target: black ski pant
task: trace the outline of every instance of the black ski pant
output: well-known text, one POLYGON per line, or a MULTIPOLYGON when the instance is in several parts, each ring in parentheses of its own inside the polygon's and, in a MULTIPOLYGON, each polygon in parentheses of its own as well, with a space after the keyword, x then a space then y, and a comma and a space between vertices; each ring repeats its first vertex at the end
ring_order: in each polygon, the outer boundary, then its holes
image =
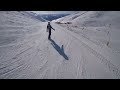
POLYGON ((52 38, 51 37, 51 33, 49 31, 48 39, 52 38))

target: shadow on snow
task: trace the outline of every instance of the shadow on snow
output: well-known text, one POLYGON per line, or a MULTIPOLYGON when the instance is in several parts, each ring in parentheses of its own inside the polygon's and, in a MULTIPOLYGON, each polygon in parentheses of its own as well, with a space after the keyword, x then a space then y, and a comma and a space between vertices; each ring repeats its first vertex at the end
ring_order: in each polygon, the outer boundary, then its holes
POLYGON ((67 55, 64 53, 64 49, 63 44, 60 49, 60 46, 57 45, 54 40, 50 39, 50 41, 53 43, 51 43, 54 48, 55 48, 57 52, 67 60, 69 60, 67 55))

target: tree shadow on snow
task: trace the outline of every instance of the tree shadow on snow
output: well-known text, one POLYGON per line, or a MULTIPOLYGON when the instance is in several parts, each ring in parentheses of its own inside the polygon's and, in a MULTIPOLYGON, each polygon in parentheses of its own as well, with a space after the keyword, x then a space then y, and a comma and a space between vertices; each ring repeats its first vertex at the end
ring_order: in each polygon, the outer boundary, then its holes
POLYGON ((57 45, 54 40, 50 39, 50 41, 53 43, 51 43, 54 48, 55 48, 57 52, 67 60, 69 60, 67 55, 64 53, 64 49, 63 44, 60 49, 60 46, 57 45))

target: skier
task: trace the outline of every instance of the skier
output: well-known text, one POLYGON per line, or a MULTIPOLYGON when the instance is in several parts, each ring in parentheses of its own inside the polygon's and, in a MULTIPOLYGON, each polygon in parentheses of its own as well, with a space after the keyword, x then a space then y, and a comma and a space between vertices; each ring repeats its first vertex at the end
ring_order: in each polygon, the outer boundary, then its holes
POLYGON ((51 37, 51 30, 52 28, 55 32, 55 30, 50 24, 50 22, 48 22, 47 28, 47 32, 49 32, 48 38, 50 41, 51 37))

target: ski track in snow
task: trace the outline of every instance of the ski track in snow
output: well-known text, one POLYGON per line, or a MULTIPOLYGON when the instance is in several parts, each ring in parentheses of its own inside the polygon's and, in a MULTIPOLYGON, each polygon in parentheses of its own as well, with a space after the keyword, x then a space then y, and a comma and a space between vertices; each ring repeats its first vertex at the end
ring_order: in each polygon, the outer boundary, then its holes
MULTIPOLYGON (((77 34, 81 37, 77 37, 76 34, 71 32, 75 30, 69 28, 69 30, 66 28, 56 24, 52 23, 54 28, 56 29, 56 31, 52 33, 52 38, 55 44, 53 47, 52 42, 52 41, 47 40, 47 37, 48 33, 46 33, 46 24, 48 23, 42 23, 40 26, 40 23, 38 24, 23 27, 19 26, 14 27, 10 26, 9 25, 4 28, 4 26, 0 27, 2 29, 24 29, 33 30, 30 28, 32 28, 39 31, 37 32, 29 35, 30 34, 25 34, 26 36, 24 40, 20 42, 13 43, 1 46, 0 47, 1 50, 5 49, 7 51, 1 52, 0 59, 0 79, 27 79, 64 79, 68 78, 73 79, 80 79, 95 78, 97 74, 93 74, 96 72, 88 72, 89 57, 90 56, 98 59, 94 60, 97 63, 102 62, 99 64, 103 64, 105 69, 107 68, 107 71, 110 71, 110 74, 114 75, 113 79, 114 78, 120 78, 120 71, 118 67, 116 66, 109 60, 104 56, 102 55, 95 49, 84 42, 84 41, 88 41, 102 48, 103 46, 98 43, 91 40, 81 32, 77 34), (62 44, 63 46, 63 52, 61 49, 62 44), (87 54, 93 54, 91 55, 85 55, 87 54), (68 60, 65 60, 67 56, 68 60)), ((93 61, 90 58, 91 62, 93 61)))
MULTIPOLYGON (((105 64, 114 75, 115 73, 115 75, 119 80, 120 76, 120 70, 114 65, 103 56, 93 49, 83 42, 77 37, 74 35, 69 33, 69 34, 74 37, 72 38, 76 38, 76 41, 77 39, 80 43, 81 44, 89 51, 98 58, 100 58, 98 59, 102 61, 101 62, 105 64)), ((83 62, 83 69, 84 69, 84 65, 85 66, 83 62)), ((83 61, 84 61, 84 55, 83 57, 83 61)), ((86 71, 84 70, 83 70, 84 72, 83 73, 86 71)), ((67 32, 68 33, 68 31, 64 31, 67 32)))
MULTIPOLYGON (((4 67, 0 67, 0 70, 5 70, 4 72, 0 73, 0 76, 4 78, 42 78, 40 79, 49 78, 68 78, 67 77, 66 74, 69 73, 70 73, 70 69, 69 71, 70 66, 72 66, 71 68, 74 72, 75 67, 77 71, 75 71, 76 73, 71 72, 69 79, 70 78, 87 78, 86 67, 85 69, 86 64, 86 60, 84 54, 84 49, 80 50, 82 51, 80 56, 76 56, 76 60, 78 61, 68 60, 69 61, 64 60, 62 56, 60 56, 55 50, 55 53, 48 48, 54 48, 50 45, 48 44, 52 43, 46 39, 45 34, 44 32, 42 36, 42 39, 38 40, 41 42, 36 42, 39 44, 33 44, 33 46, 26 49, 21 50, 20 53, 16 54, 15 56, 11 58, 13 60, 7 60, 11 62, 8 62, 6 61, 7 64, 4 63, 4 67), (38 57, 39 53, 41 58, 41 65, 39 65, 38 69, 37 69, 29 74, 23 74, 25 73, 24 71, 32 69, 31 65, 30 65, 34 60, 34 58, 38 57), (53 59, 52 59, 54 55, 57 55, 58 58, 58 60, 56 60, 57 58, 55 60, 53 59), (17 74, 18 70, 21 75, 17 74), (30 55, 32 55, 30 59, 28 59, 30 55), (27 55, 26 57, 26 61, 25 59, 25 55, 27 55), (72 64, 74 63, 75 65, 73 66, 72 64), (12 69, 8 69, 11 67, 12 67, 12 69), (41 47, 44 47, 42 50, 41 47), (48 58, 51 58, 49 61, 48 58), (40 51, 42 51, 41 53, 40 55, 40 51), (56 52, 57 54, 55 54, 56 52), (14 65, 14 69, 13 67, 14 65), (61 71, 62 69, 62 73, 61 71)), ((66 51, 67 52, 71 52, 70 49, 71 51, 70 47, 73 41, 72 40, 76 39, 75 42, 77 41, 77 42, 79 41, 81 48, 81 45, 89 51, 94 55, 101 60, 101 62, 105 64, 109 69, 111 71, 119 78, 119 73, 118 68, 117 68, 109 61, 104 57, 90 47, 84 43, 79 39, 77 37, 70 34, 70 35, 66 37, 70 37, 69 38, 64 47, 66 51), (72 35, 72 39, 71 37, 72 35)), ((64 31, 67 35, 68 33, 68 31, 61 30, 64 31)), ((69 57, 69 58, 70 59, 75 59, 70 56, 69 57)), ((72 55, 72 54, 69 53, 69 55, 72 55)))

